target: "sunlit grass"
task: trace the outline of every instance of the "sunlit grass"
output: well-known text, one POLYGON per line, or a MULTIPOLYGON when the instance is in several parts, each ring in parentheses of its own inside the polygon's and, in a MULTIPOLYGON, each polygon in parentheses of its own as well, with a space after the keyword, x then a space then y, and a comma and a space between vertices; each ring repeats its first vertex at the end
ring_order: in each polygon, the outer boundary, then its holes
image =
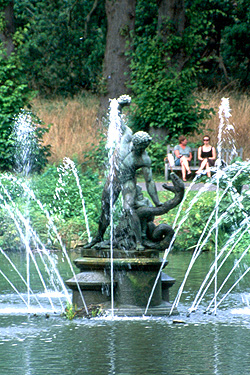
MULTIPOLYGON (((250 128, 249 124, 250 112, 250 100, 248 95, 235 93, 235 94, 223 92, 215 92, 204 91, 198 95, 202 103, 208 108, 212 107, 215 113, 210 119, 206 121, 204 130, 202 130, 204 135, 207 134, 209 135, 211 140, 211 144, 216 146, 218 141, 218 134, 219 122, 220 124, 218 113, 222 97, 229 98, 229 103, 231 110, 230 124, 234 125, 235 131, 235 144, 237 149, 243 147, 243 159, 245 160, 250 158, 250 145, 249 141, 250 135, 250 128)), ((202 135, 197 134, 188 137, 189 142, 194 142, 195 144, 198 140, 202 140, 202 135)))
MULTIPOLYGON (((101 120, 98 116, 99 100, 96 96, 89 94, 85 94, 69 99, 58 98, 52 99, 46 99, 36 98, 33 103, 33 109, 42 121, 47 125, 52 124, 49 133, 44 136, 44 143, 51 145, 52 155, 50 159, 50 163, 57 163, 65 157, 73 158, 76 157, 80 163, 83 159, 83 152, 91 150, 92 144, 98 143, 98 131, 104 128, 101 120)), ((243 94, 228 94, 224 92, 213 93, 208 91, 204 91, 198 95, 203 106, 214 109, 215 113, 205 124, 205 129, 201 128, 203 134, 208 134, 211 139, 211 144, 216 145, 217 143, 219 122, 218 111, 222 97, 229 97, 229 101, 232 117, 229 119, 235 128, 235 143, 237 148, 243 147, 243 156, 244 160, 250 158, 250 142, 249 144, 250 132, 249 120, 250 116, 250 101, 248 96, 243 94)), ((202 139, 202 135, 197 133, 193 136, 188 137, 189 142, 196 143, 202 139)))
POLYGON ((91 145, 97 143, 97 134, 100 127, 100 122, 97 117, 99 103, 96 97, 88 95, 86 98, 81 96, 71 99, 55 98, 54 100, 37 98, 33 103, 33 109, 41 120, 47 125, 51 125, 49 133, 44 135, 44 144, 51 144, 51 150, 52 154, 49 160, 50 163, 57 163, 65 157, 73 158, 77 158, 78 162, 82 162, 83 158, 83 152, 88 150, 92 147, 91 145))

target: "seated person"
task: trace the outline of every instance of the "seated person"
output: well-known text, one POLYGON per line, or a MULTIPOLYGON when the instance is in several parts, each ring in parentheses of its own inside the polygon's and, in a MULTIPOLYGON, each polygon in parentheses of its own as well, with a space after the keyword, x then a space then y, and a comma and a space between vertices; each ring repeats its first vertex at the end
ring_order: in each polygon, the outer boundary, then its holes
POLYGON ((204 144, 198 148, 198 152, 199 168, 196 173, 201 174, 203 169, 205 169, 208 177, 209 177, 210 179, 211 175, 210 167, 215 165, 216 153, 215 147, 214 147, 209 144, 210 139, 211 138, 207 135, 203 137, 203 142, 204 144))
POLYGON ((191 175, 191 169, 190 171, 189 163, 192 159, 191 147, 187 146, 187 141, 186 137, 182 135, 182 136, 179 137, 179 143, 178 145, 174 147, 175 161, 175 165, 177 166, 181 166, 182 173, 182 177, 183 181, 187 181, 186 178, 186 173, 191 175))

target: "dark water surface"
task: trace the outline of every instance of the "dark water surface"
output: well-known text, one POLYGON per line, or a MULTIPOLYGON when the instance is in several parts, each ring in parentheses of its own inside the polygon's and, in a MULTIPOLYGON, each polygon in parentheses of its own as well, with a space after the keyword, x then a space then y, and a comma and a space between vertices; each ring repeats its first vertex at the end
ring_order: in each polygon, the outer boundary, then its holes
MULTIPOLYGON (((123 319, 77 319, 69 321, 60 316, 60 304, 57 298, 52 298, 58 310, 56 314, 49 312, 50 308, 46 301, 44 311, 37 309, 37 315, 25 313, 25 309, 6 281, 0 276, 0 375, 38 375, 113 374, 117 375, 140 374, 192 375, 199 374, 209 375, 250 374, 250 309, 248 305, 250 294, 249 274, 246 276, 219 308, 216 316, 202 314, 213 294, 212 288, 204 299, 201 308, 188 318, 186 314, 192 302, 212 260, 212 255, 204 252, 198 260, 189 276, 179 307, 179 317, 123 319), (46 310, 50 317, 45 314, 46 310)), ((187 267, 191 254, 170 254, 167 272, 177 280, 171 291, 171 299, 174 299, 187 267)), ((250 257, 248 256, 235 271, 234 281, 240 276, 249 265, 250 257)), ((64 278, 71 277, 71 272, 59 256, 58 265, 64 278)), ((38 279, 33 279, 32 289, 43 298, 38 279)), ((20 269, 24 263, 23 255, 17 254, 12 256, 20 269)), ((14 272, 4 264, 3 268, 10 278, 17 282, 14 272)), ((229 271, 235 260, 234 255, 220 277, 223 278, 229 271)))

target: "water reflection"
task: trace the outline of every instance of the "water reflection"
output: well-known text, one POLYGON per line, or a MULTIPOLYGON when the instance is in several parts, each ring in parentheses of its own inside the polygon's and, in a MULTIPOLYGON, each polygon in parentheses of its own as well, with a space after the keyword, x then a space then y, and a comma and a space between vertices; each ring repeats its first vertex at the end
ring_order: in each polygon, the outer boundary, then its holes
MULTIPOLYGON (((243 280, 227 300, 223 303, 216 316, 203 314, 203 308, 187 317, 186 313, 209 266, 212 255, 204 252, 192 271, 179 306, 180 316, 168 318, 106 319, 95 319, 91 320, 79 319, 69 322, 58 314, 50 313, 50 318, 44 313, 40 313, 36 316, 24 314, 0 314, 0 373, 4 375, 43 375, 104 374, 126 375, 130 374, 181 375, 199 374, 203 375, 250 374, 250 362, 248 358, 250 321, 249 309, 246 303, 250 295, 249 280, 243 280)), ((177 282, 171 291, 171 299, 173 300, 187 266, 191 254, 170 254, 167 270, 170 275, 176 278, 177 282)), ((8 285, 3 286, 1 281, 0 310, 5 303, 13 307, 15 302, 7 300, 11 293, 8 285)), ((58 265, 65 280, 70 276, 69 271, 59 255, 58 265)), ((244 264, 241 269, 237 269, 239 275, 243 270, 244 264)), ((231 258, 229 267, 235 261, 231 258)), ((208 295, 208 300, 212 295, 212 291, 208 295)), ((204 308, 208 301, 204 300, 204 308)))
MULTIPOLYGON (((62 374, 66 375, 77 374, 161 374, 207 374, 248 374, 250 369, 247 351, 249 332, 249 325, 235 324, 230 326, 226 324, 214 322, 203 324, 197 324, 188 323, 181 325, 176 325, 165 319, 148 319, 104 321, 91 321, 65 322, 56 317, 49 320, 37 318, 22 321, 23 317, 19 317, 14 323, 10 324, 9 330, 6 326, 1 341, 1 354, 0 371, 4 374, 11 369, 11 374, 62 374)), ((1 334, 3 326, 1 321, 1 334)))

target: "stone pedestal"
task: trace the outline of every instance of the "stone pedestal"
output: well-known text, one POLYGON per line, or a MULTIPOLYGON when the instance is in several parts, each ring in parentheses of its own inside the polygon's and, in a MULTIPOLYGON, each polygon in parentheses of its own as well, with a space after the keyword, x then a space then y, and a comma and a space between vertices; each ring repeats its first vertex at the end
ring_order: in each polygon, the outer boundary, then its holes
POLYGON ((159 316, 163 316, 169 313, 171 306, 169 303, 169 289, 173 284, 176 281, 162 272, 157 282, 156 279, 162 264, 162 260, 158 258, 114 258, 111 264, 110 258, 88 257, 82 257, 75 260, 76 266, 80 269, 80 273, 65 283, 73 290, 73 304, 79 308, 83 308, 82 294, 87 305, 101 304, 106 311, 110 310, 111 306, 111 288, 113 287, 114 305, 114 314, 120 316, 142 316, 151 295, 151 299, 148 311, 148 315, 159 316), (152 297, 151 292, 156 281, 154 292, 152 297), (113 273, 113 285, 111 282, 111 273, 113 273))

